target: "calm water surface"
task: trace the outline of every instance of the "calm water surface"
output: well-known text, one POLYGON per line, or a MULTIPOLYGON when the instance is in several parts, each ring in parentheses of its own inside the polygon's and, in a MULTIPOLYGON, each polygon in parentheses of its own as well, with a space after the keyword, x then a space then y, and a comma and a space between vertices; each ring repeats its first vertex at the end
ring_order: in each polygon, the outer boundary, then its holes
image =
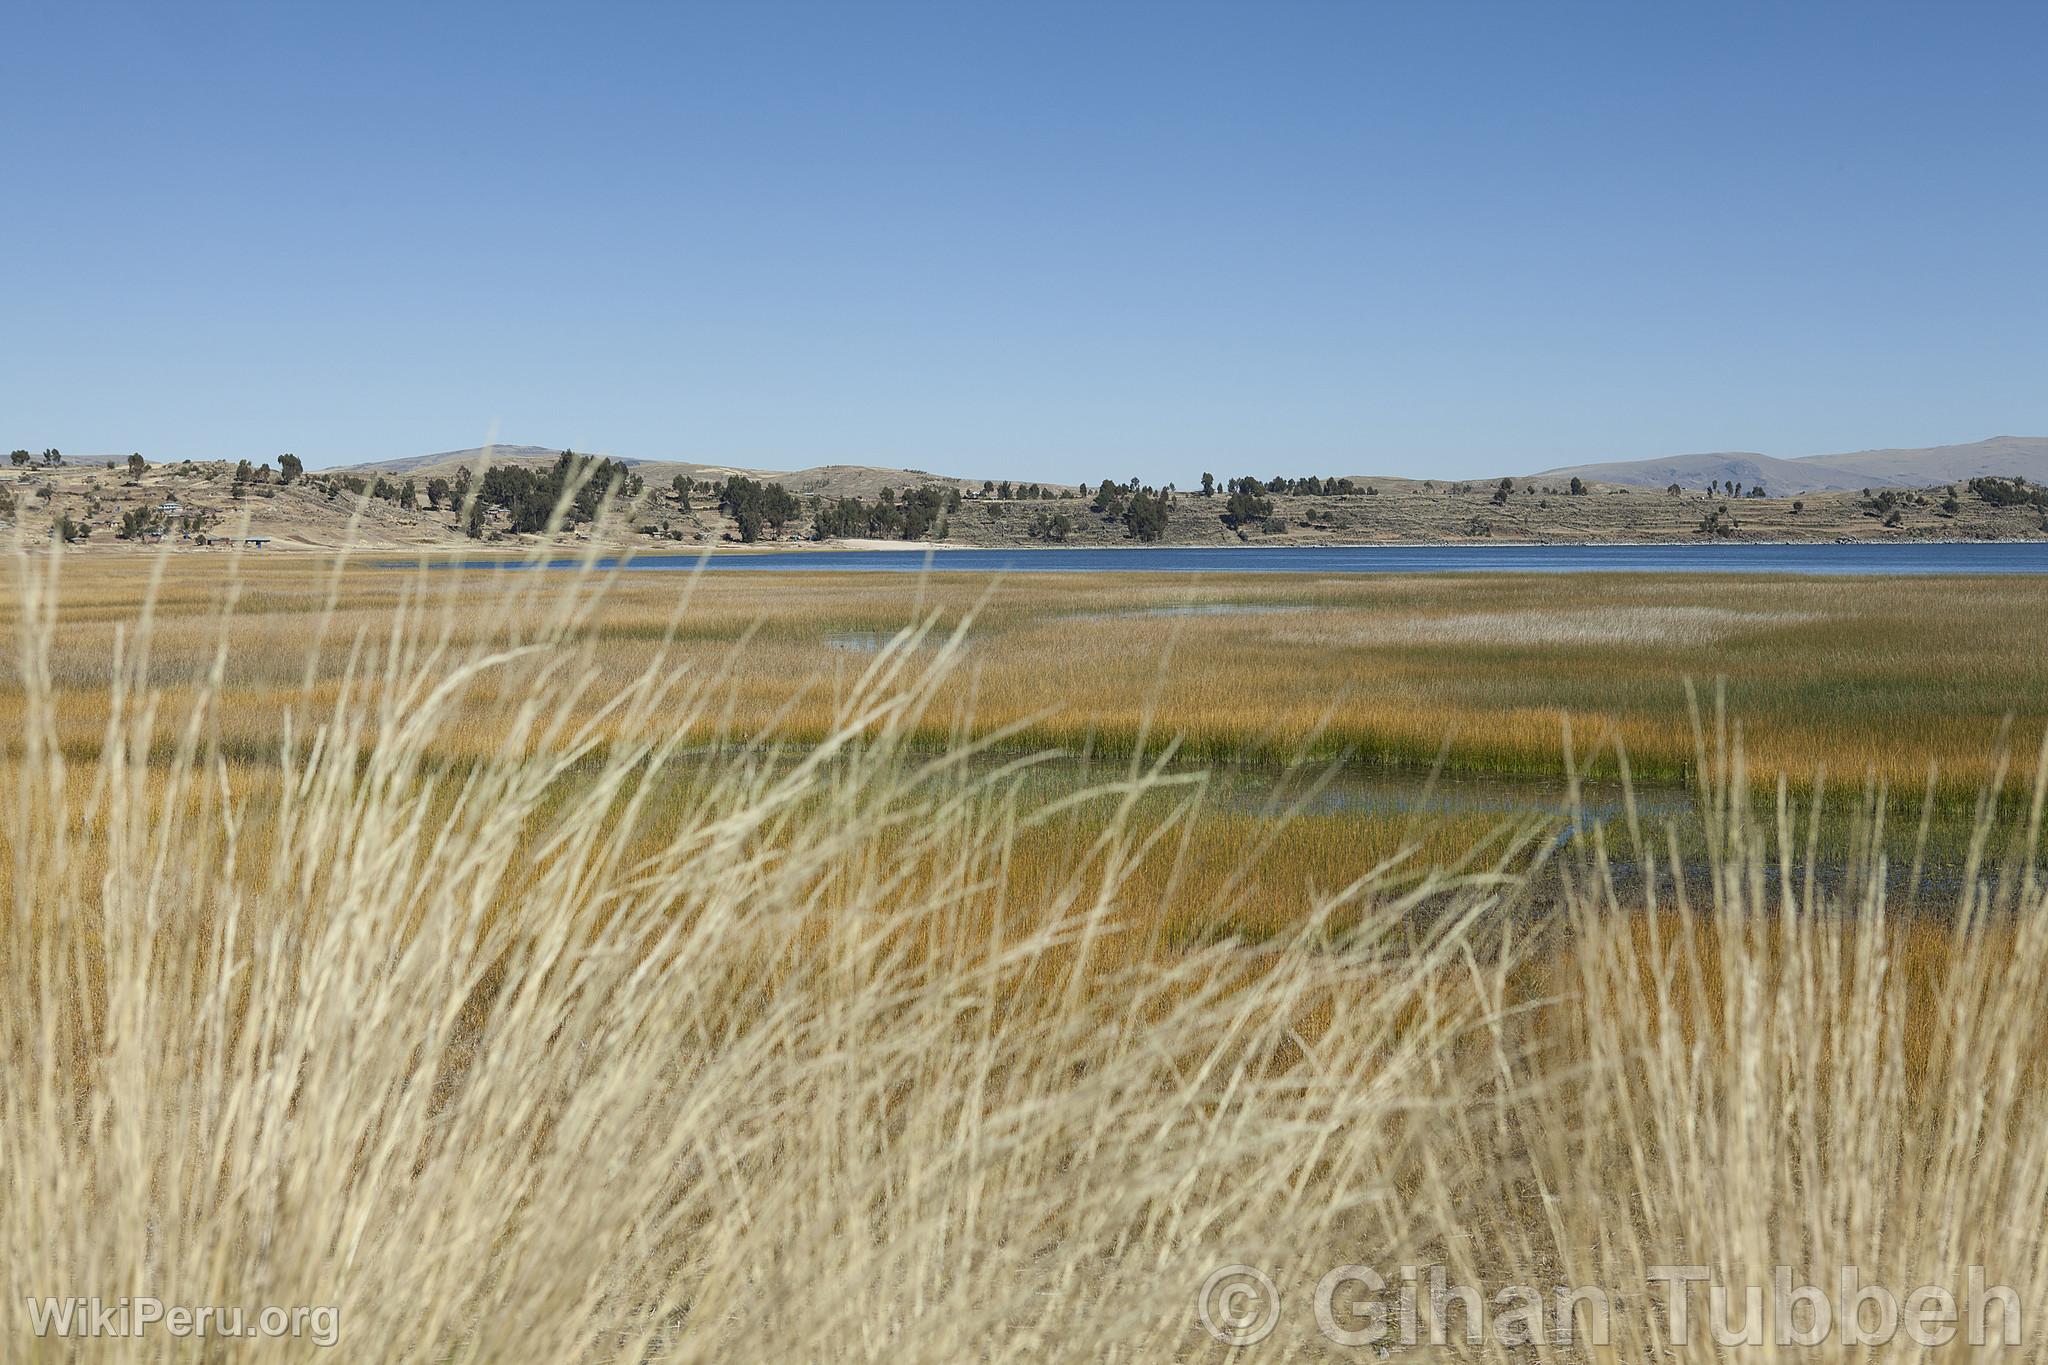
MULTIPOLYGON (((1012 573, 1057 572, 1207 572, 1336 574, 1472 572, 1707 572, 1863 575, 2048 574, 2048 540, 2036 543, 1573 546, 1458 545, 1339 547, 947 549, 888 551, 813 551, 636 556, 630 563, 631 570, 688 571, 702 562, 712 571, 953 572, 1012 573)), ((501 567, 500 561, 463 561, 464 567, 501 567)), ((549 566, 564 567, 577 562, 563 558, 549 566)))

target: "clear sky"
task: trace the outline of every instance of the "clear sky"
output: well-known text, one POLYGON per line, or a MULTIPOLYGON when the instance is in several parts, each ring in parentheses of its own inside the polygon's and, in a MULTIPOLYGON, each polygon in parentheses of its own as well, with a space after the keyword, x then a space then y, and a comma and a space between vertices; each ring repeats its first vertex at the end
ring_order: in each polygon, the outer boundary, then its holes
POLYGON ((18 4, 1 26, 0 445, 173 457, 299 455, 314 466, 508 441, 779 468, 844 461, 1071 481, 1234 472, 1470 476, 1588 460, 1734 448, 1788 455, 2048 431, 2048 5, 1961 4, 1130 3, 330 4, 18 4))

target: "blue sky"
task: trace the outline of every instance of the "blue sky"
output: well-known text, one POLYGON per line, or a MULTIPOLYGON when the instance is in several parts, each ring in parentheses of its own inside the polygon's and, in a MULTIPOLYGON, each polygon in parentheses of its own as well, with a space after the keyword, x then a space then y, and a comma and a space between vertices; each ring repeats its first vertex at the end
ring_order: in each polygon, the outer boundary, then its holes
POLYGON ((1752 449, 1782 455, 2048 432, 2047 6, 2033 5, 932 4, 448 4, 17 5, 5 20, 0 235, 0 443, 170 457, 300 455, 314 466, 508 440, 769 467, 852 461, 1070 481, 1253 471, 1461 476, 1693 450, 1752 449))

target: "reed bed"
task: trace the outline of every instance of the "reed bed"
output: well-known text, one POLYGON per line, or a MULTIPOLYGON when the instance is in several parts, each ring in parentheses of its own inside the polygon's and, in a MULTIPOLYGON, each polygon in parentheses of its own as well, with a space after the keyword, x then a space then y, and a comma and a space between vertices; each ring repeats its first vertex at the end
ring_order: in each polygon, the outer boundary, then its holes
MULTIPOLYGON (((2048 586, 2025 576, 1972 580, 1573 575, 1186 579, 1155 575, 900 576, 877 574, 687 574, 623 574, 589 622, 603 689, 625 686, 666 642, 669 666, 725 670, 720 719, 816 743, 836 717, 835 688, 860 675, 875 647, 930 610, 975 624, 918 740, 941 747, 961 709, 1018 751, 1052 747, 1117 755, 1174 741, 1181 756, 1207 762, 1331 760, 1475 773, 1554 774, 1566 723, 1584 746, 1602 736, 1626 746, 1637 778, 1691 781, 1685 686, 1724 687, 1759 778, 1877 780, 1916 794, 1933 768, 1943 797, 1966 807, 1988 777, 2001 725, 2036 734, 2048 721, 2048 586), (685 594, 692 611, 671 622, 685 594)), ((417 573, 365 554, 342 563, 279 554, 235 566, 236 610, 222 621, 230 573, 224 557, 178 556, 160 592, 152 680, 183 706, 228 636, 221 743, 265 762, 281 711, 301 695, 310 653, 317 697, 331 703, 358 632, 380 632, 417 573)), ((99 558, 66 568, 63 633, 50 658, 60 740, 82 756, 100 739, 93 699, 109 685, 112 632, 138 608, 139 562, 99 558)), ((468 602, 455 636, 496 630, 501 613, 542 599, 505 572, 438 570, 468 602)), ((507 699, 486 679, 442 728, 443 751, 472 757, 493 750, 495 715, 507 699)), ((19 690, 0 693, 0 734, 19 734, 19 690)))
MULTIPOLYGON (((1702 1331, 1678 1344, 1648 1267, 1697 1261, 1736 1285, 1785 1264, 1809 1281, 1852 1261, 1873 1281, 1960 1284, 1972 1264, 2013 1289, 2028 1328, 2048 1306, 2041 991, 2048 983, 2048 912, 2037 858, 2041 791, 1978 759, 1986 787, 2027 792, 2022 837, 1976 843, 1947 916, 1893 914, 1875 830, 1859 876, 1809 879, 1814 808, 1749 765, 1757 728, 1676 719, 1702 798, 1686 835, 1642 816, 1410 826, 1346 839, 1335 817, 1219 808, 1210 779, 1176 761, 1169 683, 1123 699, 1131 735, 1079 785, 1038 781, 1046 721, 989 676, 996 635, 1123 586, 1046 588, 1021 608, 938 583, 912 609, 827 595, 833 630, 885 633, 773 688, 760 653, 776 622, 722 636, 737 587, 580 570, 493 577, 486 612, 469 575, 227 565, 213 584, 172 583, 166 560, 124 585, 86 584, 106 612, 73 634, 61 560, 19 557, 7 698, 14 737, 0 863, 10 916, 0 936, 0 1220, 8 1359, 740 1360, 1347 1359, 1360 1356, 1308 1310, 1332 1267, 1437 1263, 1472 1284, 1601 1285, 1613 1298, 1608 1343, 1479 1339, 1411 1349, 1478 1359, 1726 1359, 1702 1331), (30 1298, 124 1294, 187 1305, 331 1305, 340 1340, 36 1336, 30 1298), (1281 1296, 1269 1335, 1232 1347, 1197 1301, 1219 1267, 1258 1266, 1281 1296)), ((1842 1360, 2014 1353, 1897 1341, 1754 1351, 1842 1360)), ((1237 685, 1247 728, 1260 726, 1256 671, 1237 685)), ((1339 725, 1324 719, 1285 740, 1309 752, 1339 725)))

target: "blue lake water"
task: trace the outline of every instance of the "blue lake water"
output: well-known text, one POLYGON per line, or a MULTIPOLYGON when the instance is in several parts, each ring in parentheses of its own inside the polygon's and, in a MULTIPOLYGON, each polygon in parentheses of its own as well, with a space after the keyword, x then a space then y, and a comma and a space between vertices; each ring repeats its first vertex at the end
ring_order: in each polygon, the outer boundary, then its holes
MULTIPOLYGON (((688 571, 702 562, 712 571, 897 572, 1036 573, 1040 572, 1271 573, 1343 574, 1473 572, 1703 572, 1868 575, 2048 574, 2048 541, 2031 543, 1749 544, 1601 546, 1420 545, 1416 546, 1179 548, 911 549, 899 551, 813 551, 636 556, 628 567, 645 571, 688 571)), ((465 567, 500 567, 504 561, 462 561, 465 567)), ((563 568, 577 561, 565 559, 550 563, 563 568)))

